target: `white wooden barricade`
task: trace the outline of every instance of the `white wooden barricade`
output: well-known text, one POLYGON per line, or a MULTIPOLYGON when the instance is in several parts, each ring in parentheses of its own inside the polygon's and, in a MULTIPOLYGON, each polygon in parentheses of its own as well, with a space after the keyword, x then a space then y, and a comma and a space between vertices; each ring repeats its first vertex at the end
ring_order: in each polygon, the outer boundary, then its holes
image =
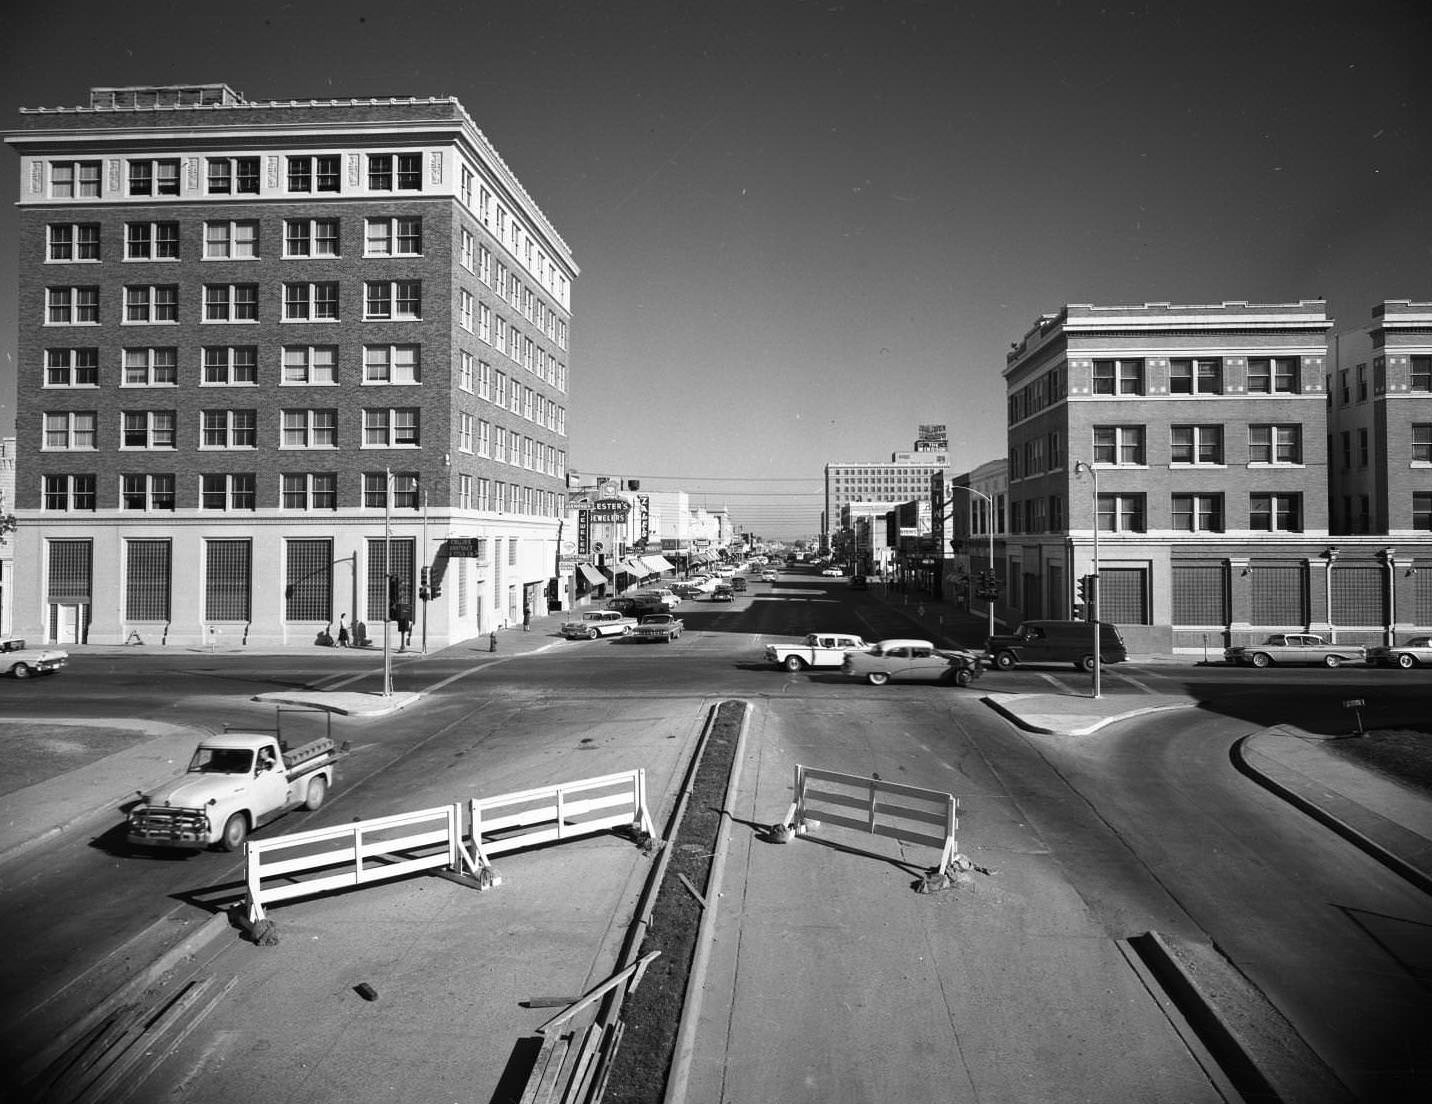
POLYGON ((251 926, 265 919, 264 904, 390 879, 425 870, 446 868, 457 874, 476 875, 472 858, 463 843, 461 803, 291 834, 264 841, 247 842, 247 916, 251 926))
POLYGON ((470 801, 472 841, 480 876, 496 885, 490 858, 496 854, 626 826, 649 837, 655 834, 647 803, 644 770, 635 770, 470 801))
POLYGON ((945 872, 956 858, 957 799, 951 794, 875 779, 806 767, 798 764, 795 768, 795 798, 783 826, 803 835, 811 827, 827 823, 906 842, 931 846, 942 850, 938 871, 945 872))

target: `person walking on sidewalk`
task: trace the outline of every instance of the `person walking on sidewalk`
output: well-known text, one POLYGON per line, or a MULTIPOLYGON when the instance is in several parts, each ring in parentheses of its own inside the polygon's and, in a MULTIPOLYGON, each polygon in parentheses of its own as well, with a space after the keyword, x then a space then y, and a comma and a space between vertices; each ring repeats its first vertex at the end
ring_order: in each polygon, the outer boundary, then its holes
POLYGON ((340 614, 340 626, 337 638, 337 646, 345 648, 349 646, 349 632, 345 622, 346 614, 340 614))
POLYGON ((530 631, 531 611, 530 607, 524 606, 523 611, 523 631, 530 631))

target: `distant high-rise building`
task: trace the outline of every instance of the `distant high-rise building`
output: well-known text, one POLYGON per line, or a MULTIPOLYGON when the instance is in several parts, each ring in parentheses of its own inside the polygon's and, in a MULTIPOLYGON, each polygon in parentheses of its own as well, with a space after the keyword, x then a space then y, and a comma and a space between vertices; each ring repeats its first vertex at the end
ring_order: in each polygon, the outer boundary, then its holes
POLYGON ((944 426, 921 426, 921 435, 912 451, 893 453, 889 462, 831 462, 826 464, 824 475, 824 504, 822 516, 822 547, 831 548, 832 534, 840 528, 842 508, 853 503, 895 503, 914 500, 930 500, 931 476, 937 473, 949 474, 949 452, 943 447, 936 449, 930 446, 944 443, 944 426))
POLYGON ((20 157, 16 631, 41 640, 103 642, 305 643, 343 618, 375 629, 391 616, 419 623, 430 643, 467 638, 542 605, 557 564, 557 524, 564 511, 571 288, 578 271, 566 244, 460 103, 447 97, 255 101, 220 85, 92 89, 87 108, 24 109, 7 142, 20 157))

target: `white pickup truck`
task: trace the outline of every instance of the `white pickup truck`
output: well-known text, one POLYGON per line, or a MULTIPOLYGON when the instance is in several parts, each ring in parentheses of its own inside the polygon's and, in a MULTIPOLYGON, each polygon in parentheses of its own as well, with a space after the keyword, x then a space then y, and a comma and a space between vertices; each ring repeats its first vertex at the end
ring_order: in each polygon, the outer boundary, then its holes
POLYGON ((185 773, 140 795, 139 802, 129 810, 127 840, 131 845, 196 850, 216 845, 227 851, 239 850, 252 830, 299 806, 312 810, 320 807, 335 779, 337 762, 348 746, 337 747, 331 737, 321 737, 295 748, 286 748, 276 732, 233 731, 204 738, 198 746, 185 773))
POLYGON ((766 661, 792 671, 797 671, 810 667, 842 667, 846 651, 865 651, 872 647, 859 636, 839 633, 812 633, 807 635, 802 643, 797 645, 770 644, 765 647, 766 661))

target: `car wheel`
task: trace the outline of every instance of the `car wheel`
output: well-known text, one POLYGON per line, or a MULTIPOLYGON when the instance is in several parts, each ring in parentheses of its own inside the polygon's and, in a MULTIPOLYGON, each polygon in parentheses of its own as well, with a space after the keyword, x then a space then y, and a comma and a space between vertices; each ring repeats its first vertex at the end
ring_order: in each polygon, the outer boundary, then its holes
POLYGON ((871 672, 867 674, 867 679, 870 684, 878 686, 886 684, 889 680, 889 674, 885 672, 871 672))
POLYGON ((623 626, 622 630, 621 635, 626 636, 630 636, 633 630, 631 626, 627 625, 628 626, 623 626))
POLYGON ((29 666, 22 662, 16 664, 12 667, 11 672, 16 679, 24 679, 30 677, 32 672, 29 666))
POLYGON ((954 679, 955 684, 962 687, 970 685, 973 679, 973 672, 968 668, 961 668, 955 672, 954 679))
POLYGON ((593 640, 598 639, 600 635, 599 631, 594 628, 588 630, 587 634, 587 638, 593 640))
POLYGON ((1415 659, 1409 654, 1405 653, 1401 653, 1396 656, 1396 665, 1402 669, 1410 669, 1415 666, 1415 659))
POLYGON ((1257 668, 1265 668, 1271 665, 1271 659, 1266 653, 1255 653, 1251 658, 1252 665, 1257 668))
POLYGON ((1334 654, 1330 654, 1324 657, 1323 663, 1328 668, 1337 668, 1341 665, 1342 661, 1340 656, 1334 654))
POLYGON ((806 665, 804 661, 801 657, 794 655, 790 655, 785 659, 784 664, 785 669, 791 672, 800 672, 806 665))
POLYGON ((234 813, 226 823, 221 838, 221 846, 225 851, 234 852, 243 847, 249 831, 247 817, 242 813, 234 813))
POLYGON ((1095 661, 1093 655, 1087 655, 1082 657, 1075 664, 1076 669, 1086 672, 1093 672, 1095 665, 1095 661))
POLYGON ((1002 651, 996 655, 995 660, 996 667, 1004 671, 1008 671, 1014 669, 1017 663, 1015 655, 1008 651, 1002 651))
POLYGON ((326 778, 321 775, 311 780, 307 788, 304 808, 311 811, 319 809, 326 798, 327 782, 326 778))

